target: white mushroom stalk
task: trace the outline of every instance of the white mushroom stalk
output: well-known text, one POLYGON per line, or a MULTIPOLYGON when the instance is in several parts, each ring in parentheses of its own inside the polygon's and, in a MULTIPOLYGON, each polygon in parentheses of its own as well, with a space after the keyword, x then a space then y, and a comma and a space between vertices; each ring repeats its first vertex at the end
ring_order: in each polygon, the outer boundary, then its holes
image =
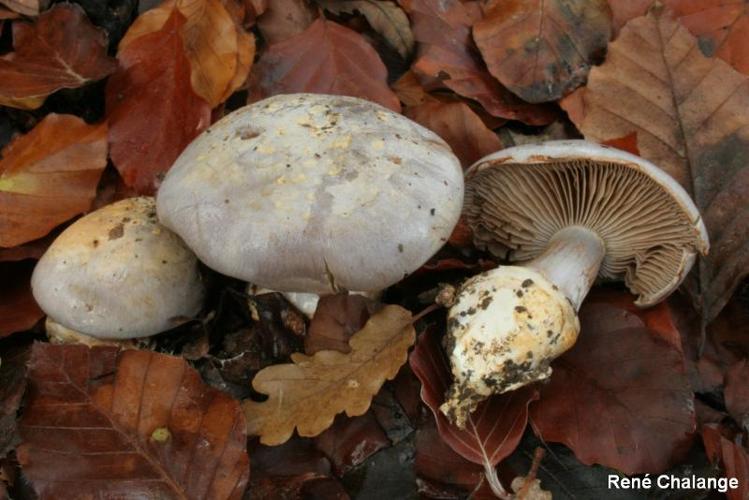
POLYGON ((699 253, 705 254, 709 247, 706 231, 698 211, 683 188, 655 165, 628 153, 582 141, 557 141, 506 149, 481 159, 467 171, 465 213, 477 246, 509 260, 522 262, 523 266, 504 266, 475 276, 463 283, 448 314, 447 350, 451 360, 454 382, 441 409, 451 420, 461 427, 480 401, 493 394, 506 392, 551 376, 550 362, 574 345, 579 333, 578 309, 597 278, 622 279, 637 297, 636 305, 649 306, 669 295, 684 279, 699 253))

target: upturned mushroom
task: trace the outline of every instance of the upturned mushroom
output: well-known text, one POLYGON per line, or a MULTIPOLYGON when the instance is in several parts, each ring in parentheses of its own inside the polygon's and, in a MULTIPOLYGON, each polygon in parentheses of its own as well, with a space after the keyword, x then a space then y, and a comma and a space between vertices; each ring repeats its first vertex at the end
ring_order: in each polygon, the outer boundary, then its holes
POLYGON ((580 329, 576 312, 597 277, 606 280, 623 280, 643 308, 663 299, 681 284, 699 254, 706 254, 709 246, 706 230, 699 213, 683 187, 655 165, 632 154, 584 141, 554 141, 505 149, 481 159, 467 171, 465 215, 477 246, 511 262, 523 262, 523 266, 502 266, 469 279, 462 285, 448 314, 447 349, 451 359, 454 382, 441 409, 453 421, 461 427, 479 402, 490 395, 505 392, 551 376, 550 362, 574 345, 580 329))
POLYGON ((155 200, 149 196, 122 200, 99 209, 79 219, 58 236, 36 265, 32 277, 32 288, 35 299, 48 317, 48 334, 53 335, 57 332, 64 335, 82 334, 100 339, 128 339, 153 335, 169 329, 194 316, 201 308, 204 291, 196 257, 175 234, 159 224, 156 217, 155 200))
POLYGON ((156 198, 160 222, 179 234, 205 264, 217 271, 272 290, 301 293, 330 294, 343 290, 370 291, 385 289, 418 268, 445 243, 460 215, 463 198, 463 177, 460 165, 447 144, 433 132, 377 104, 352 97, 309 94, 279 95, 237 110, 218 121, 190 144, 167 173, 156 198))

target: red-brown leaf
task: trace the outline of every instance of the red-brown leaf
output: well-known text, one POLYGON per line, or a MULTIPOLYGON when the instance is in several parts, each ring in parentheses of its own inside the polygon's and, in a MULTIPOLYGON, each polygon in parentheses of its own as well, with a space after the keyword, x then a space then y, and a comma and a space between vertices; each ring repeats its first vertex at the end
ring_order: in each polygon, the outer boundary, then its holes
POLYGON ((528 405, 538 397, 537 390, 530 388, 526 388, 490 398, 479 405, 476 411, 469 417, 465 429, 460 429, 449 422, 439 408, 444 400, 444 396, 451 382, 450 366, 442 348, 437 334, 433 331, 427 331, 420 337, 416 346, 409 359, 410 366, 422 384, 421 395, 422 399, 433 412, 441 437, 453 450, 469 461, 488 467, 496 466, 499 462, 513 452, 522 437, 528 418, 528 405))
POLYGON ((375 310, 375 305, 372 300, 360 295, 350 294, 339 294, 335 295, 322 297, 319 302, 313 318, 310 323, 308 333, 304 340, 305 352, 310 355, 322 350, 335 350, 347 353, 351 351, 348 341, 353 334, 363 328, 370 316, 375 310))
POLYGON ((271 45, 285 40, 303 32, 311 25, 319 15, 308 0, 274 0, 268 4, 267 8, 257 20, 258 27, 265 40, 271 45))
POLYGON ((314 439, 317 448, 326 455, 332 464, 336 475, 342 476, 354 467, 362 463, 373 454, 382 449, 390 446, 390 442, 370 410, 363 415, 355 417, 337 416, 332 426, 314 439))
POLYGON ((0 284, 0 338, 31 328, 44 314, 35 301, 31 292, 30 277, 35 263, 28 261, 23 262, 0 262, 0 274, 3 278, 0 284))
POLYGON ((746 383, 749 379, 749 364, 745 359, 731 366, 726 375, 726 383, 724 393, 726 408, 735 421, 744 429, 749 430, 749 384, 746 383))
POLYGON ((37 109, 48 95, 62 88, 76 88, 90 82, 102 79, 116 69, 116 62, 106 54, 107 46, 107 35, 90 23, 81 7, 75 4, 63 3, 55 6, 41 15, 34 24, 16 22, 13 27, 14 46, 15 51, 0 58, 0 104, 25 109, 37 109))
POLYGON ((76 116, 49 114, 26 135, 17 138, 4 149, 0 161, 0 247, 12 247, 42 237, 57 225, 89 209, 96 194, 96 187, 106 163, 107 151, 107 124, 89 125, 76 116))
POLYGON ((0 4, 6 5, 7 7, 16 12, 28 16, 35 16, 39 15, 40 11, 46 8, 49 3, 49 0, 0 0, 0 4))
POLYGON ((663 339, 664 333, 651 330, 641 318, 620 304, 593 301, 584 303, 580 313, 581 332, 576 345, 552 365, 554 371, 549 383, 541 388, 541 400, 531 407, 531 421, 544 440, 564 443, 573 450, 580 461, 587 464, 597 463, 620 470, 628 474, 661 472, 681 458, 690 445, 695 427, 694 399, 685 370, 683 355, 673 344, 663 339))
POLYGON ((222 392, 204 385, 199 376, 182 358, 145 351, 122 351, 109 347, 62 346, 49 344, 35 344, 32 353, 29 378, 30 396, 19 428, 24 442, 18 449, 18 457, 25 474, 42 498, 69 497, 72 484, 78 497, 96 496, 111 498, 129 496, 181 498, 241 498, 249 473, 244 419, 238 403, 222 392))
POLYGON ((180 30, 186 19, 175 9, 160 30, 148 33, 131 41, 118 54, 120 67, 107 83, 106 96, 107 115, 110 125, 109 139, 112 159, 127 185, 135 188, 142 193, 152 193, 174 161, 188 143, 210 123, 210 106, 192 90, 190 79, 191 71, 189 61, 185 55, 180 30))
MULTIPOLYGON (((31 349, 27 346, 4 351, 0 368, 0 460, 21 441, 17 431, 17 412, 22 402, 26 386, 26 365, 31 349)), ((0 467, 0 485, 2 485, 2 471, 0 467)), ((0 499, 2 499, 2 489, 0 489, 0 499)))
POLYGON ((372 46, 358 33, 331 21, 320 18, 313 23, 302 33, 270 46, 257 63, 255 70, 261 92, 264 97, 280 94, 302 92, 346 95, 367 99, 399 112, 401 103, 387 85, 387 69, 372 46))
POLYGON ((749 455, 743 447, 722 436, 718 425, 714 424, 709 424, 702 427, 702 435, 703 441, 708 457, 712 462, 721 464, 724 470, 726 477, 738 479, 739 489, 729 489, 726 493, 728 500, 746 500, 749 496, 749 455))

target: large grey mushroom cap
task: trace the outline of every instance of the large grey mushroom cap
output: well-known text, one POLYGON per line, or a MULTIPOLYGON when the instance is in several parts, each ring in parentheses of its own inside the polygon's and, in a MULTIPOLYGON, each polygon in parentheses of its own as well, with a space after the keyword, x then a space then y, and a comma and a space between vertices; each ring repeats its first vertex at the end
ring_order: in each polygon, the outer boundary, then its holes
POLYGON ((123 339, 153 335, 173 327, 196 314, 201 308, 204 291, 195 256, 174 233, 159 224, 156 218, 155 199, 147 197, 123 200, 95 211, 80 219, 65 230, 53 243, 39 261, 32 276, 33 295, 40 306, 53 320, 67 328, 98 338, 123 339))
POLYGON ((418 268, 444 244, 458 220, 463 202, 463 178, 460 164, 445 142, 431 131, 377 104, 351 97, 308 94, 279 95, 232 112, 202 133, 179 157, 160 186, 157 201, 160 222, 178 233, 206 265, 222 273, 274 290, 330 294, 338 289, 371 290, 384 289, 418 268))

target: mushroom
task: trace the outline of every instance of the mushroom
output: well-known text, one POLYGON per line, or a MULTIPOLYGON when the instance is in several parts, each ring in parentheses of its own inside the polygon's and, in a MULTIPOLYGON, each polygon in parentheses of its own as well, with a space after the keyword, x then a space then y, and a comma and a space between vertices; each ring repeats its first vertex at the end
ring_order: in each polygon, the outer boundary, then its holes
POLYGON ((32 277, 32 288, 35 299, 49 318, 48 334, 53 335, 58 332, 67 336, 77 333, 102 339, 129 339, 157 334, 193 317, 201 309, 204 290, 195 256, 174 233, 159 224, 156 217, 155 200, 149 196, 122 200, 99 209, 79 219, 58 236, 36 265, 32 277))
POLYGON ((574 345, 580 328, 576 312, 597 277, 608 280, 623 279, 630 291, 638 296, 635 304, 644 308, 661 300, 677 288, 692 267, 697 253, 706 254, 709 246, 706 230, 697 209, 681 185, 652 163, 629 153, 588 142, 576 140, 527 145, 501 150, 478 161, 466 172, 466 199, 464 213, 478 247, 524 266, 502 266, 467 280, 458 291, 454 305, 449 309, 447 344, 454 380, 441 411, 461 427, 480 401, 492 394, 502 393, 551 376, 550 362, 574 345))
POLYGON ((433 132, 377 104, 352 97, 310 94, 278 95, 237 110, 215 123, 187 147, 166 175, 156 198, 160 222, 179 234, 205 264, 222 273, 268 289, 285 292, 331 294, 342 290, 375 291, 388 287, 418 268, 445 243, 460 215, 463 198, 463 178, 461 166, 447 144, 433 132))

